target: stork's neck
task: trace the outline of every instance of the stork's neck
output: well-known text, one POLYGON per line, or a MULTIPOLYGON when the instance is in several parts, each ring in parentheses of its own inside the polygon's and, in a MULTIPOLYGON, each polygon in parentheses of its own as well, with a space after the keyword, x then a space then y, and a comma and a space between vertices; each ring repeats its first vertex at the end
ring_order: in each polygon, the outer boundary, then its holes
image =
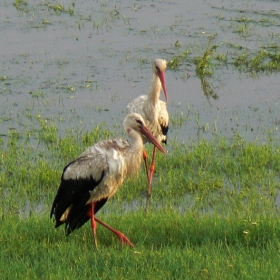
POLYGON ((136 175, 140 169, 142 160, 143 158, 144 146, 143 141, 139 133, 133 130, 129 131, 129 135, 131 139, 129 148, 127 151, 127 158, 126 156, 127 163, 126 165, 128 169, 127 174, 128 176, 132 177, 136 175))
POLYGON ((153 78, 149 94, 148 95, 148 102, 153 104, 154 106, 158 102, 160 95, 161 89, 162 87, 161 82, 158 76, 159 75, 153 74, 153 78))

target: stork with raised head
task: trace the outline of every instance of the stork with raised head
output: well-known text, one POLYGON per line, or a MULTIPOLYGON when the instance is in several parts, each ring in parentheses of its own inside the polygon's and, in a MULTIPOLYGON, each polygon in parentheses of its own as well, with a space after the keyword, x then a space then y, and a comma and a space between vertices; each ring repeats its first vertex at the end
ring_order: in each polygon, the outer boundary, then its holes
POLYGON ((97 222, 114 232, 119 238, 123 245, 128 243, 132 248, 134 246, 131 241, 122 233, 108 225, 95 216, 96 214, 107 201, 110 198, 114 195, 127 177, 134 177, 139 171, 143 157, 144 147, 142 136, 146 137, 150 141, 162 152, 166 153, 159 141, 155 138, 145 124, 144 119, 138 114, 132 113, 127 115, 123 123, 125 130, 131 139, 130 143, 122 139, 104 140, 96 143, 94 146, 90 147, 75 160, 67 165, 63 171, 60 185, 51 209, 50 217, 54 216, 56 221, 55 227, 65 224, 66 235, 79 228, 90 219, 96 246, 97 246, 97 237, 96 232, 97 226, 97 222))
MULTIPOLYGON (((159 99, 162 87, 165 95, 166 101, 168 101, 168 97, 165 77, 165 73, 167 66, 167 62, 162 59, 155 59, 152 65, 153 73, 153 77, 151 86, 150 91, 148 95, 142 95, 135 99, 130 102, 127 107, 127 112, 130 113, 134 112, 140 114, 143 118, 146 124, 157 139, 159 141, 166 144, 167 140, 167 135, 169 123, 169 115, 167 109, 166 103, 159 99)), ((155 169, 156 151, 157 147, 154 145, 153 155, 151 165, 149 170, 148 166, 147 153, 145 150, 143 155, 149 184, 148 187, 148 198, 151 194, 153 176, 155 169)), ((144 138, 144 142, 148 141, 144 138)))

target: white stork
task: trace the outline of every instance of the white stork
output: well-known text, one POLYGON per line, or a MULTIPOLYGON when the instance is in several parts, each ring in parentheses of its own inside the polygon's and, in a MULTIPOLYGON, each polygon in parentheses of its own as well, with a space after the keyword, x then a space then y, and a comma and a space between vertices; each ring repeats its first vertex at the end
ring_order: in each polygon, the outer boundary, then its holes
MULTIPOLYGON (((134 112, 140 114, 151 131, 158 141, 162 142, 166 144, 167 140, 167 135, 169 123, 169 115, 166 107, 166 103, 159 99, 162 87, 167 101, 168 97, 165 79, 165 73, 167 66, 167 62, 162 59, 155 59, 152 65, 153 73, 153 78, 149 94, 147 95, 142 95, 130 102, 127 107, 127 112, 130 113, 134 112)), ((145 150, 143 155, 147 174, 149 183, 148 190, 148 197, 150 197, 151 193, 153 176, 155 168, 156 150, 156 146, 154 146, 152 161, 149 172, 147 158, 148 156, 145 150)), ((145 142, 148 140, 144 138, 143 141, 145 142)))
POLYGON ((61 179, 61 183, 53 203, 51 210, 50 217, 54 215, 57 227, 65 223, 66 236, 76 229, 80 227, 90 219, 96 246, 97 246, 97 237, 96 232, 97 226, 96 221, 106 227, 117 235, 123 245, 127 243, 132 247, 135 247, 130 240, 122 233, 111 227, 96 217, 96 214, 105 203, 115 194, 126 178, 128 176, 132 177, 137 174, 140 168, 143 156, 144 148, 142 137, 143 135, 165 154, 165 150, 147 127, 143 119, 139 114, 133 113, 126 116, 123 124, 126 131, 131 139, 131 143, 122 139, 106 140, 98 142, 80 155, 77 159, 70 163, 64 168, 61 179))

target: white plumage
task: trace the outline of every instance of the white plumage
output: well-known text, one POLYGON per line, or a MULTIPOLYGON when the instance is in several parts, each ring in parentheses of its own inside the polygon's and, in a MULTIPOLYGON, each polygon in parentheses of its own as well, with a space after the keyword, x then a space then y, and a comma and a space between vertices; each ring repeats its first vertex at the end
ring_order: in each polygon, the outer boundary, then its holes
MULTIPOLYGON (((169 115, 167 109, 166 103, 159 99, 162 87, 167 101, 168 97, 165 79, 165 73, 167 66, 167 62, 162 59, 155 59, 152 66, 153 72, 153 77, 151 86, 149 94, 140 96, 129 103, 127 107, 127 112, 130 113, 134 112, 140 114, 143 118, 146 124, 149 128, 158 141, 165 143, 167 142, 167 135, 169 124, 169 115)), ((152 181, 155 165, 156 152, 156 148, 154 148, 153 156, 150 171, 148 170, 147 155, 148 154, 144 153, 144 157, 147 175, 149 181, 148 194, 150 197, 152 185, 152 181)), ((144 143, 146 140, 144 137, 144 143)))
POLYGON ((63 171, 61 179, 61 183, 51 209, 51 218, 54 214, 57 227, 65 223, 66 227, 66 235, 70 234, 74 230, 80 227, 91 218, 93 232, 96 245, 97 245, 96 228, 96 222, 98 222, 117 234, 123 244, 127 243, 133 246, 131 242, 125 235, 109 226, 95 216, 95 215, 106 202, 110 198, 114 195, 127 177, 127 176, 134 177, 140 169, 144 148, 142 134, 146 137, 164 153, 164 149, 158 141, 147 128, 143 119, 139 114, 133 113, 126 116, 123 126, 131 139, 131 143, 122 139, 104 140, 97 143, 81 154, 77 159, 66 166, 63 171))

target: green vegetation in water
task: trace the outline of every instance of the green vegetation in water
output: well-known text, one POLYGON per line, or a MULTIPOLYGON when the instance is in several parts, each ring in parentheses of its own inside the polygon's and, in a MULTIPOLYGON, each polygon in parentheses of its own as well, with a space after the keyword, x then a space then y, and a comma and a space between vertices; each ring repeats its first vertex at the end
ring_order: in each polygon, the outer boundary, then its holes
POLYGON ((203 56, 197 56, 194 60, 194 61, 196 65, 196 73, 199 78, 200 78, 201 82, 202 89, 204 93, 208 100, 209 102, 210 97, 215 98, 213 99, 218 99, 218 97, 214 90, 212 85, 208 78, 206 77, 210 77, 213 75, 214 71, 212 61, 214 57, 214 53, 218 46, 216 45, 211 45, 211 40, 209 40, 209 42, 203 54, 203 56))
POLYGON ((214 71, 232 65, 241 72, 246 73, 253 77, 262 73, 267 74, 278 72, 280 69, 280 51, 278 46, 264 46, 258 51, 250 53, 248 49, 246 49, 239 45, 227 44, 228 48, 232 48, 236 51, 232 53, 221 53, 217 52, 219 45, 215 44, 211 44, 212 39, 210 39, 204 51, 202 56, 191 57, 195 54, 187 50, 184 51, 179 55, 174 56, 168 63, 169 70, 179 70, 182 66, 194 64, 197 77, 201 79, 201 86, 204 93, 208 100, 210 102, 210 97, 214 99, 218 99, 218 96, 211 81, 214 76, 214 71))
POLYGON ((48 4, 48 9, 52 9, 57 15, 60 15, 62 13, 69 13, 69 15, 73 16, 74 14, 74 10, 75 4, 76 3, 72 2, 68 9, 69 10, 65 9, 65 7, 63 5, 59 4, 52 4, 54 5, 48 4))
POLYGON ((245 38, 247 38, 253 35, 252 27, 253 28, 252 20, 246 17, 247 16, 243 16, 240 18, 236 19, 236 20, 238 23, 238 25, 234 27, 233 33, 237 33, 241 36, 245 38))
MULTIPOLYGON (((129 19, 125 15, 121 16, 120 14, 119 7, 114 3, 109 1, 103 1, 96 3, 92 2, 93 8, 92 6, 93 13, 84 13, 79 9, 76 10, 76 2, 70 2, 67 7, 63 1, 44 1, 36 3, 29 3, 24 0, 16 0, 13 4, 19 11, 23 11, 31 16, 33 20, 31 21, 34 28, 46 28, 47 25, 56 25, 57 21, 56 16, 65 16, 69 15, 74 18, 77 24, 78 30, 86 26, 87 26, 86 22, 92 22, 92 26, 98 33, 100 29, 104 29, 108 30, 113 28, 115 22, 119 20, 123 23, 128 23, 129 19), (35 13, 36 14, 36 18, 41 20, 38 21, 33 19, 35 13)), ((67 20, 62 22, 68 28, 69 28, 67 20)), ((92 36, 91 32, 89 36, 92 36)))
POLYGON ((172 58, 172 60, 168 61, 168 68, 174 70, 178 70, 181 65, 183 65, 183 62, 187 60, 189 53, 190 55, 190 51, 188 50, 186 50, 179 55, 172 58))
MULTIPOLYGON (((116 236, 100 225, 98 229, 99 249, 95 248, 89 223, 65 238, 63 228, 54 229, 54 221, 49 219, 50 208, 60 182, 60 177, 64 166, 78 156, 87 147, 92 145, 98 140, 114 136, 102 126, 98 126, 91 132, 86 132, 78 128, 67 131, 61 136, 55 123, 40 118, 40 128, 37 132, 21 134, 16 131, 12 131, 7 141, 0 141, 0 193, 2 200, 0 207, 1 224, 0 239, 2 244, 0 268, 4 279, 19 277, 27 279, 62 279, 95 276, 101 278, 119 279, 152 278, 169 278, 184 279, 188 274, 188 279, 248 279, 253 277, 267 279, 274 279, 278 277, 278 258, 280 247, 280 227, 277 205, 279 189, 280 159, 280 145, 269 136, 266 143, 247 142, 238 135, 232 138, 216 137, 209 141, 203 140, 188 145, 170 141, 168 145, 169 152, 167 156, 158 154, 156 175, 150 211, 145 213, 145 195, 147 180, 144 167, 136 180, 127 180, 115 197, 106 204, 99 214, 100 218, 125 233, 137 247, 133 248, 122 248, 116 236)), ((148 145, 148 152, 152 153, 152 147, 148 145)))
MULTIPOLYGON (((263 46, 260 50, 252 52, 246 49, 239 45, 234 45, 227 42, 227 47, 235 49, 235 52, 231 53, 219 53, 216 51, 219 46, 218 44, 212 45, 208 44, 202 56, 197 56, 193 58, 189 56, 188 59, 188 63, 193 62, 196 66, 196 73, 199 78, 206 77, 210 77, 214 75, 214 70, 231 64, 235 67, 240 71, 247 73, 265 73, 269 74, 280 70, 280 50, 278 46, 263 46)), ((187 56, 191 52, 187 50, 176 56, 169 61, 168 65, 170 69, 174 70, 178 70, 184 63, 187 56)))
POLYGON ((271 73, 275 71, 279 71, 280 69, 280 50, 278 49, 272 51, 266 50, 266 47, 255 54, 244 53, 237 57, 234 62, 234 66, 238 68, 241 71, 255 73, 265 72, 266 73, 271 73))
POLYGON ((211 45, 210 42, 207 46, 206 50, 204 51, 203 56, 197 56, 194 61, 196 65, 196 72, 198 77, 212 76, 213 74, 213 67, 212 60, 214 56, 214 52, 217 48, 219 46, 215 45, 211 45))
MULTIPOLYGON (((187 50, 183 52, 179 55, 172 58, 168 63, 168 68, 173 70, 177 70, 185 63, 189 63, 187 64, 194 63, 196 66, 196 75, 200 78, 203 91, 209 102, 210 97, 215 99, 219 99, 209 79, 213 75, 214 71, 213 63, 212 62, 214 58, 217 60, 225 62, 227 59, 227 57, 223 55, 219 55, 215 58, 214 53, 218 46, 216 45, 211 45, 211 38, 202 56, 197 56, 193 58, 190 57, 191 51, 187 50)), ((175 43, 175 47, 180 47, 181 45, 178 41, 175 43)))
POLYGON ((27 9, 28 1, 24 0, 16 0, 13 4, 16 8, 17 10, 26 11, 27 9))
MULTIPOLYGON (((218 47, 217 43, 213 45, 212 42, 216 34, 209 36, 209 41, 204 51, 202 56, 198 55, 194 57, 190 56, 195 54, 194 53, 191 49, 191 48, 184 51, 180 54, 173 57, 168 63, 168 68, 172 69, 173 70, 178 70, 181 65, 185 62, 186 63, 192 63, 196 65, 196 73, 199 78, 208 76, 208 77, 213 75, 214 70, 213 66, 214 66, 212 61, 215 57, 215 52, 218 47)), ((175 47, 179 49, 180 49, 181 45, 182 44, 177 41, 176 40, 175 47)), ((216 57, 216 60, 217 59, 221 60, 225 60, 225 56, 220 55, 216 57)))
MULTIPOLYGON (((62 13, 69 13, 70 16, 74 15, 74 10, 75 4, 76 3, 72 2, 68 9, 69 10, 65 9, 64 5, 59 4, 55 4, 43 3, 38 4, 42 6, 48 6, 46 7, 50 10, 52 10, 58 15, 60 15, 62 13)), ((27 13, 32 9, 30 5, 28 7, 28 1, 24 0, 16 0, 13 4, 16 8, 17 10, 26 12, 27 13)), ((38 5, 35 5, 34 5, 34 7, 38 5)))

